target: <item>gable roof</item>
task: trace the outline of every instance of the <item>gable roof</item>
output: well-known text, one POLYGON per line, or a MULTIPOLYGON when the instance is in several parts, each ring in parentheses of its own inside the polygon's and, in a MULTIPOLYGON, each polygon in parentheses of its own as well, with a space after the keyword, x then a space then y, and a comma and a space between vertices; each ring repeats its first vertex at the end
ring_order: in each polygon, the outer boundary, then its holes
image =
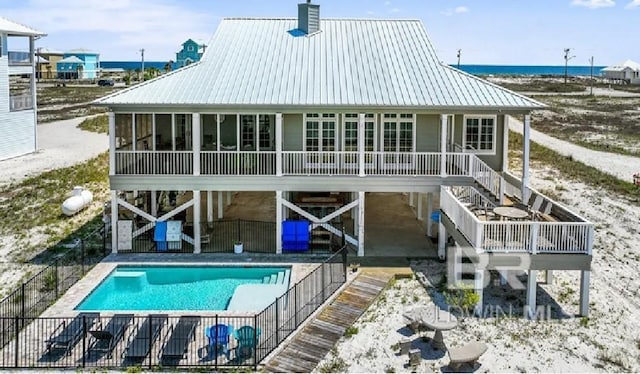
POLYGON ((622 63, 604 68, 602 71, 622 71, 626 69, 630 69, 636 71, 640 71, 640 64, 631 60, 627 60, 623 62, 622 63))
POLYGON ((383 20, 321 19, 321 32, 308 36, 297 36, 297 19, 264 19, 230 18, 222 20, 201 61, 157 78, 98 100, 94 103, 104 105, 195 105, 229 107, 246 106, 360 108, 390 107, 430 109, 434 108, 529 109, 544 107, 541 103, 443 64, 438 60, 421 20, 383 20))
POLYGON ((84 61, 79 58, 75 56, 71 56, 67 57, 56 62, 59 63, 84 63, 84 61))
POLYGON ((47 35, 40 31, 34 29, 25 25, 12 21, 6 18, 0 16, 0 32, 6 33, 10 35, 33 36, 39 37, 47 35))

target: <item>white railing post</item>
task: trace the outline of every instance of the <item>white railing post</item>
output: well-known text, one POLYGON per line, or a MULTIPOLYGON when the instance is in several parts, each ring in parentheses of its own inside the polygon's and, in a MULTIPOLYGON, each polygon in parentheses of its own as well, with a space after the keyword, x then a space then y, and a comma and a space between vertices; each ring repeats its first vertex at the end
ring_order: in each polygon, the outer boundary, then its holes
POLYGON ((446 154, 447 126, 447 115, 443 114, 441 116, 441 130, 440 153, 441 157, 440 164, 440 176, 443 178, 447 177, 446 164, 447 166, 446 154))
POLYGON ((110 111, 108 114, 109 138, 109 175, 114 176, 116 173, 116 134, 115 117, 115 113, 110 111))
POLYGON ((194 203, 193 208, 193 226, 194 254, 198 254, 201 253, 201 224, 200 226, 201 218, 201 191, 195 190, 193 193, 193 199, 194 203))
POLYGON ((112 253, 117 254, 118 252, 118 240, 117 233, 119 210, 118 199, 118 195, 116 190, 111 190, 111 228, 112 238, 111 236, 112 253))
POLYGON ((201 136, 200 113, 192 113, 192 140, 193 162, 193 175, 200 175, 200 149, 201 141, 200 143, 201 136))
POLYGON ((537 244, 539 233, 540 226, 539 222, 533 222, 531 223, 530 224, 530 229, 529 252, 532 254, 537 254, 538 252, 537 244))
POLYGON ((276 176, 283 176, 283 168, 282 161, 283 163, 282 146, 282 131, 283 117, 282 113, 276 113, 275 130, 276 135, 275 139, 276 151, 276 161, 275 159, 276 167, 276 176))
POLYGON ((530 115, 528 114, 524 116, 523 133, 523 152, 522 159, 523 163, 522 176, 521 191, 522 199, 522 203, 527 204, 529 197, 528 185, 529 171, 530 142, 530 115))
POLYGON ((364 155, 365 149, 365 113, 359 113, 358 122, 358 128, 357 132, 358 140, 358 156, 359 176, 364 178, 365 174, 365 159, 364 155))
POLYGON ((276 254, 282 254, 282 233, 283 211, 284 207, 282 202, 283 200, 283 195, 282 191, 278 190, 279 191, 275 191, 276 195, 276 254))

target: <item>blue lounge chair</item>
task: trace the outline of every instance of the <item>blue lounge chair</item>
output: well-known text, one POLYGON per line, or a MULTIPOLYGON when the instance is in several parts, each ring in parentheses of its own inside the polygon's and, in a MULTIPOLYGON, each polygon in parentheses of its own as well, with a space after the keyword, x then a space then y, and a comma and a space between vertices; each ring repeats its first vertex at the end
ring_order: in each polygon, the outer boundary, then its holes
POLYGON ((205 328, 205 334, 208 339, 208 344, 209 348, 208 355, 214 353, 217 347, 222 347, 222 354, 228 355, 228 351, 229 337, 233 332, 233 325, 218 324, 205 328))
POLYGON ((237 342, 236 353, 236 360, 240 361, 241 360, 252 357, 254 354, 257 343, 261 333, 261 329, 255 329, 251 326, 243 326, 234 332, 234 336, 237 342))

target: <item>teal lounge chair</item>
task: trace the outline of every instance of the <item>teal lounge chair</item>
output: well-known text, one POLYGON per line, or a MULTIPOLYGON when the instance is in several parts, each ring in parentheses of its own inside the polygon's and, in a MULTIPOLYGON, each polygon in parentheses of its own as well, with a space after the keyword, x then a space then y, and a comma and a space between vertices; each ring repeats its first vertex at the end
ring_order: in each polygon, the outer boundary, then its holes
POLYGON ((234 336, 237 342, 236 353, 236 360, 240 361, 253 356, 255 351, 255 349, 261 333, 261 329, 255 329, 251 326, 244 326, 233 332, 234 336))

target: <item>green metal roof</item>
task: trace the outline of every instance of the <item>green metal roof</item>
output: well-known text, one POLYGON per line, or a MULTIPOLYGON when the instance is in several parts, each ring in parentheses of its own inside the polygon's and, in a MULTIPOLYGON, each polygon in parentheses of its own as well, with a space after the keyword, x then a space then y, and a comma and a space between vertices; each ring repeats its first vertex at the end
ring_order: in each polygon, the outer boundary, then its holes
POLYGON ((226 107, 272 106, 277 107, 368 107, 478 109, 497 109, 528 110, 545 106, 541 103, 443 64, 438 59, 421 20, 387 20, 321 19, 321 32, 306 36, 297 29, 297 19, 259 19, 231 18, 222 20, 201 61, 155 79, 98 100, 95 104, 110 105, 195 105, 226 107))

